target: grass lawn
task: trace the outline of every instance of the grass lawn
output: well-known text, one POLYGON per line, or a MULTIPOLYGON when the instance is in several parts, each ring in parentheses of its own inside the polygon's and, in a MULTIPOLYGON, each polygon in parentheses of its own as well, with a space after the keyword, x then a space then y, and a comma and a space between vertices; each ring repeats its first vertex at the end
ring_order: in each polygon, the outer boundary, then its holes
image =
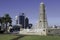
POLYGON ((14 38, 19 37, 12 34, 0 34, 0 40, 12 40, 14 38))
POLYGON ((60 36, 39 36, 35 35, 34 37, 34 35, 30 36, 32 35, 27 36, 29 35, 19 35, 7 34, 0 34, 0 40, 60 40, 60 36))
POLYGON ((18 40, 60 40, 60 36, 25 36, 20 39, 18 40))

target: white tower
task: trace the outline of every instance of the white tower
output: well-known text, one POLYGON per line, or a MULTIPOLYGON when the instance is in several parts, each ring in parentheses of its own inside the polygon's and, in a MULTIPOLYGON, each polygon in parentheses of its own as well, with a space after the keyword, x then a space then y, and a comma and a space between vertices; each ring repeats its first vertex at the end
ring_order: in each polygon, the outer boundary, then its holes
POLYGON ((45 6, 43 2, 40 3, 40 8, 39 19, 39 28, 47 28, 48 26, 47 20, 45 12, 45 6))

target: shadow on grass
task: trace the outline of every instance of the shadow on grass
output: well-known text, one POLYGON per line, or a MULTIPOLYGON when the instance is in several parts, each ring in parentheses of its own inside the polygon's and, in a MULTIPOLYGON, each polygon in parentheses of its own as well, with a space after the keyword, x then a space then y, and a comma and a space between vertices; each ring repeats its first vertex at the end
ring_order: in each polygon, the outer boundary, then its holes
POLYGON ((24 35, 19 35, 19 36, 13 39, 10 40, 17 40, 24 37, 24 35))

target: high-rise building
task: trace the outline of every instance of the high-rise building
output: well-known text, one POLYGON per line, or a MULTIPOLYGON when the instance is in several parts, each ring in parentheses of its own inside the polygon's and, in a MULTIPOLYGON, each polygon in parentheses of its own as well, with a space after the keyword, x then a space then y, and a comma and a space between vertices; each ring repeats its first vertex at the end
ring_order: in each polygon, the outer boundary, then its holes
POLYGON ((19 24, 23 27, 20 27, 24 29, 31 28, 32 24, 29 24, 29 20, 28 17, 25 16, 23 12, 22 15, 19 15, 19 24))
POLYGON ((25 21, 25 28, 28 28, 29 22, 29 20, 26 16, 25 21))
POLYGON ((39 28, 47 28, 48 26, 47 20, 45 12, 45 6, 43 2, 41 2, 40 5, 40 9, 39 20, 39 28))
POLYGON ((19 15, 19 24, 22 25, 22 28, 26 27, 25 26, 25 17, 23 12, 22 15, 19 15))

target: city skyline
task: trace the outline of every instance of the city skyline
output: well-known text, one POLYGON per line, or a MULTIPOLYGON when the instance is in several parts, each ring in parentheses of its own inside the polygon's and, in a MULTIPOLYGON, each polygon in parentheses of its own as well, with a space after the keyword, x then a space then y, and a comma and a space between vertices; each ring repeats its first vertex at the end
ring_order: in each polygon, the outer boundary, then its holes
MULTIPOLYGON (((30 21, 30 23, 31 23, 35 24, 38 20, 39 17, 38 16, 40 12, 39 8, 40 10, 40 2, 41 4, 42 0, 0 0, 0 16, 2 16, 6 13, 9 13, 13 20, 13 24, 15 22, 14 19, 15 21, 15 16, 19 15, 18 16, 20 15, 18 14, 25 13, 26 17, 27 15, 30 21)), ((60 7, 59 9, 60 5, 59 6, 60 2, 59 0, 44 0, 46 1, 43 0, 44 3, 46 7, 47 20, 49 25, 60 25, 60 21, 59 23, 60 17, 60 7)))

